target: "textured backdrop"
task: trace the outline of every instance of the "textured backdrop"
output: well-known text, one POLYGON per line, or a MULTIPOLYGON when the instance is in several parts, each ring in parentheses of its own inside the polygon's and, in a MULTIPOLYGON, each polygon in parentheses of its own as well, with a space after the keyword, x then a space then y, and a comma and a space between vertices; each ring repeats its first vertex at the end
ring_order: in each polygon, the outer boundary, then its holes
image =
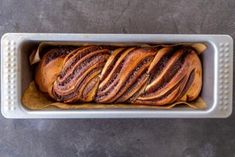
MULTIPOLYGON (((199 157, 230 156, 235 157, 235 112, 229 118, 225 119, 108 119, 84 120, 8 120, 0 116, 0 157, 34 157, 38 156, 43 157, 49 156, 50 157, 78 157, 82 156, 89 157, 151 157, 160 156, 199 157)), ((82 1, 72 0, 68 1, 56 0, 27 1, 19 0, 0 0, 0 36, 7 32, 46 32, 69 33, 182 33, 186 34, 191 33, 195 34, 199 33, 214 34, 228 34, 235 38, 235 0, 200 0, 196 1, 188 0, 164 0, 160 1, 150 0, 106 0, 95 1, 90 0, 82 1)))

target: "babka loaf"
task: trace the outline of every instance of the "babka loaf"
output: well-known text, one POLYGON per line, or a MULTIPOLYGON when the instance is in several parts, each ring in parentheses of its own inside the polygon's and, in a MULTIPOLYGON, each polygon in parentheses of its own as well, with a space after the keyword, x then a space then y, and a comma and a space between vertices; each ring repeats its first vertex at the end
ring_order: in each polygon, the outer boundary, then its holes
POLYGON ((71 48, 65 47, 53 48, 47 51, 43 56, 36 70, 35 81, 41 91, 48 94, 52 98, 57 101, 67 103, 82 102, 111 103, 129 103, 147 105, 164 105, 180 101, 191 101, 196 99, 200 92, 202 85, 202 68, 200 59, 195 49, 189 46, 179 45, 175 46, 141 47, 111 47, 90 45, 92 46, 82 46, 78 48, 71 48))

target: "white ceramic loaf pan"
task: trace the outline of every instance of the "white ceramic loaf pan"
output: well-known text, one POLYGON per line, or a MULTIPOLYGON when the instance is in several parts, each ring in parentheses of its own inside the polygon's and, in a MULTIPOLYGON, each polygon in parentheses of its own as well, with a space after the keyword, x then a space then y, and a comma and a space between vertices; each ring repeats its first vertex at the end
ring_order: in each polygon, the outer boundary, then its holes
POLYGON ((1 43, 1 111, 4 117, 9 118, 208 118, 213 117, 224 118, 229 116, 232 111, 233 65, 233 41, 231 37, 227 35, 182 35, 160 34, 53 34, 47 33, 43 34, 39 33, 7 33, 2 36, 1 43), (187 107, 176 107, 170 110, 148 109, 110 109, 88 110, 52 110, 34 111, 24 108, 21 102, 21 98, 24 91, 32 80, 32 71, 29 64, 28 57, 34 47, 43 41, 70 42, 99 43, 109 44, 110 43, 177 43, 188 42, 192 43, 196 42, 205 43, 208 47, 201 57, 203 66, 203 86, 201 96, 205 101, 207 105, 207 109, 199 110, 191 109, 187 107))

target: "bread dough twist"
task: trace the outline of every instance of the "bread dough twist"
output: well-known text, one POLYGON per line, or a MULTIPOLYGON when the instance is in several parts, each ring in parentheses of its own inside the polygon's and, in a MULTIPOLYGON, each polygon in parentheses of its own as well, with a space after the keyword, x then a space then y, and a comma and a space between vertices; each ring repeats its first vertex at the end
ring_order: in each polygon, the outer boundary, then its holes
POLYGON ((67 103, 80 102, 113 103, 130 103, 146 105, 164 105, 180 101, 191 101, 197 99, 202 87, 202 68, 200 59, 195 49, 189 46, 160 46, 156 48, 150 47, 124 47, 112 48, 105 46, 95 46, 83 46, 75 49, 67 48, 54 48, 46 52, 43 56, 36 70, 35 81, 41 91, 49 94, 54 100, 67 103))

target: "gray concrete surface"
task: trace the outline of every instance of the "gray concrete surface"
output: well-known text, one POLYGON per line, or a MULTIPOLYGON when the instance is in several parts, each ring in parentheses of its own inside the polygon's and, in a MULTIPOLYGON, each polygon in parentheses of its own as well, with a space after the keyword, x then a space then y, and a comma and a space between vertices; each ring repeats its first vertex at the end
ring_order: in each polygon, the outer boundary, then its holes
MULTIPOLYGON (((87 120, 8 120, 0 116, 0 157, 7 157, 94 157, 154 157, 158 156, 167 157, 211 157, 218 156, 235 157, 235 112, 227 119, 109 119, 87 120)), ((58 1, 46 0, 37 1, 15 0, 0 0, 0 35, 6 32, 51 32, 74 33, 196 33, 219 34, 228 34, 235 38, 235 0, 200 0, 196 1, 188 0, 164 0, 160 1, 148 0, 143 1, 139 0, 104 0, 96 1, 88 0, 84 1, 76 0, 58 1)))

